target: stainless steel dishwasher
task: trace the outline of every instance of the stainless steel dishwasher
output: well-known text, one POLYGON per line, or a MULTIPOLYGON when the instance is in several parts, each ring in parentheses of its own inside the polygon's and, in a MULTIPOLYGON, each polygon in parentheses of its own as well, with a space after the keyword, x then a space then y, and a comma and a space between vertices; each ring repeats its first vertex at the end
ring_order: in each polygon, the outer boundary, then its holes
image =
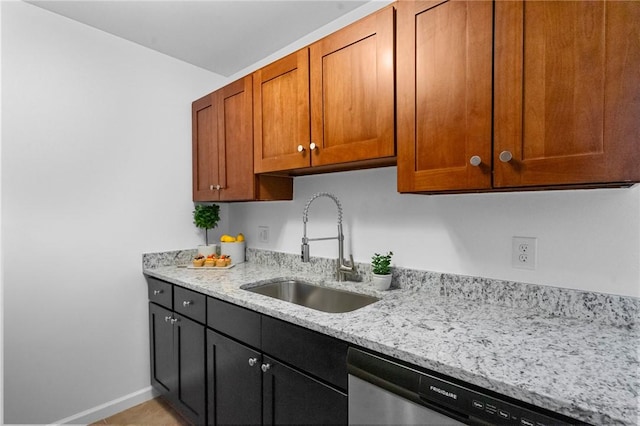
POLYGON ((349 348, 347 357, 349 377, 348 386, 348 416, 350 425, 500 425, 535 426, 585 424, 561 415, 552 413, 506 397, 501 398, 496 394, 470 388, 473 386, 454 382, 401 364, 392 360, 354 348, 349 348))

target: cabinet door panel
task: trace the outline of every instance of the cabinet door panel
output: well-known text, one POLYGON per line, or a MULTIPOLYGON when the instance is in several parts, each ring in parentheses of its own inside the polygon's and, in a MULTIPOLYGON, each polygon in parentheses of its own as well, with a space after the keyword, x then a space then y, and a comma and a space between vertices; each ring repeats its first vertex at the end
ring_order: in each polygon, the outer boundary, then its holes
POLYGON ((312 115, 312 140, 318 147, 312 154, 312 166, 395 156, 394 125, 394 8, 388 8, 367 17, 315 43, 310 47, 312 115))
POLYGON ((483 189, 491 188, 491 152, 492 62, 493 6, 492 1, 456 1, 432 2, 399 2, 398 7, 398 186, 399 192, 483 189), (479 166, 471 165, 470 158, 479 156, 482 162, 479 166))
POLYGON ((177 376, 173 359, 174 358, 173 339, 173 327, 170 321, 165 318, 172 316, 172 312, 153 303, 149 303, 150 348, 151 380, 153 386, 162 394, 166 395, 175 388, 177 376))
POLYGON ((264 355, 264 363, 270 366, 263 378, 263 425, 302 424, 347 424, 348 416, 347 395, 323 384, 306 375, 285 366, 264 355))
POLYGON ((255 160, 254 169, 256 173, 284 170, 309 166, 310 121, 309 110, 309 62, 308 49, 305 48, 259 70, 254 73, 254 144, 255 160), (306 149, 302 153, 298 152, 297 145, 301 145, 306 149))
POLYGON ((205 424, 205 409, 206 375, 204 370, 205 364, 205 327, 183 316, 174 314, 176 319, 175 330, 176 360, 178 376, 178 382, 176 398, 179 402, 179 406, 194 424, 205 424))
POLYGON ((208 329, 207 336, 208 396, 209 424, 217 425, 242 424, 261 425, 262 417, 262 373, 260 368, 262 359, 260 353, 253 350, 233 340, 212 331, 208 329), (255 360, 255 365, 250 365, 249 360, 255 360))
POLYGON ((252 76, 250 75, 225 87, 216 93, 218 106, 218 136, 220 157, 224 159, 219 170, 221 190, 220 195, 220 200, 249 200, 254 198, 255 192, 253 165, 252 86, 252 76))
POLYGON ((640 30, 637 23, 640 18, 640 3, 632 1, 556 1, 538 2, 502 1, 496 3, 495 116, 495 187, 617 182, 640 179, 640 150, 638 142, 640 131, 637 118, 640 114, 640 30), (499 162, 497 156, 503 151, 510 151, 514 159, 507 163, 499 162))
POLYGON ((192 105, 192 147, 193 201, 214 201, 219 199, 219 192, 211 189, 212 184, 214 186, 218 184, 219 155, 217 143, 215 142, 218 131, 217 113, 213 93, 195 101, 192 105))

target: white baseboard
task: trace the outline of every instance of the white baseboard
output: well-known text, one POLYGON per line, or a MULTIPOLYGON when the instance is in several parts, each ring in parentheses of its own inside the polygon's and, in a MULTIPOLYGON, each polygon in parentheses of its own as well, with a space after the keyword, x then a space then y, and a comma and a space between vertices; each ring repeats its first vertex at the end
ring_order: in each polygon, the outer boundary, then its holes
POLYGON ((76 414, 53 423, 48 426, 66 424, 87 425, 111 416, 134 406, 140 404, 156 397, 160 395, 150 386, 140 390, 76 414))

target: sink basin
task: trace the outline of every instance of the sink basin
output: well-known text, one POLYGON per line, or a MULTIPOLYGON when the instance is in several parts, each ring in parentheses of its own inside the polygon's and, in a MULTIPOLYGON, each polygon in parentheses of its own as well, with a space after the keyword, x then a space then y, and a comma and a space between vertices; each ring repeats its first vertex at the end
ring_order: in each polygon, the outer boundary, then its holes
POLYGON ((331 313, 341 313, 353 311, 373 303, 381 299, 375 297, 346 291, 333 288, 320 286, 298 280, 282 280, 268 283, 253 287, 244 288, 244 290, 278 299, 321 311, 331 313))

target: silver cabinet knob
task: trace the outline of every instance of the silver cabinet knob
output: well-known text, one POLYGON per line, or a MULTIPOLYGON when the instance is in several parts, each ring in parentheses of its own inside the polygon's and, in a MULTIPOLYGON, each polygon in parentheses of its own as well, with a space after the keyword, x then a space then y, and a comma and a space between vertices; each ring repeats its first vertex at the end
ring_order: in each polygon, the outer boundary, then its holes
POLYGON ((171 323, 172 325, 179 321, 180 320, 176 318, 172 318, 171 321, 171 323))
POLYGON ((470 158, 470 163, 471 165, 476 167, 480 165, 482 162, 482 160, 480 156, 475 155, 470 158))
POLYGON ((301 143, 297 148, 298 152, 302 153, 304 151, 304 147, 301 143))
POLYGON ((183 301, 183 305, 184 307, 188 307, 188 306, 192 305, 192 301, 183 301))
POLYGON ((506 162, 504 163, 511 161, 513 157, 512 153, 509 151, 503 151, 499 154, 499 158, 501 162, 506 162))
POLYGON ((221 188, 221 187, 218 183, 215 187, 216 190, 220 190, 221 188))
POLYGON ((251 367, 255 366, 257 362, 257 358, 249 358, 248 362, 251 367))
POLYGON ((166 316, 165 318, 165 322, 168 322, 173 319, 172 318, 171 316, 166 316))
POLYGON ((309 147, 311 151, 315 150, 317 146, 313 141, 310 145, 310 147, 309 147))
POLYGON ((164 292, 162 291, 164 290, 154 290, 153 293, 154 295, 158 295, 164 292))
POLYGON ((214 185, 210 185, 210 190, 214 190, 214 185))
POLYGON ((261 365, 261 369, 265 374, 271 367, 269 363, 268 363, 267 364, 263 364, 261 365))

